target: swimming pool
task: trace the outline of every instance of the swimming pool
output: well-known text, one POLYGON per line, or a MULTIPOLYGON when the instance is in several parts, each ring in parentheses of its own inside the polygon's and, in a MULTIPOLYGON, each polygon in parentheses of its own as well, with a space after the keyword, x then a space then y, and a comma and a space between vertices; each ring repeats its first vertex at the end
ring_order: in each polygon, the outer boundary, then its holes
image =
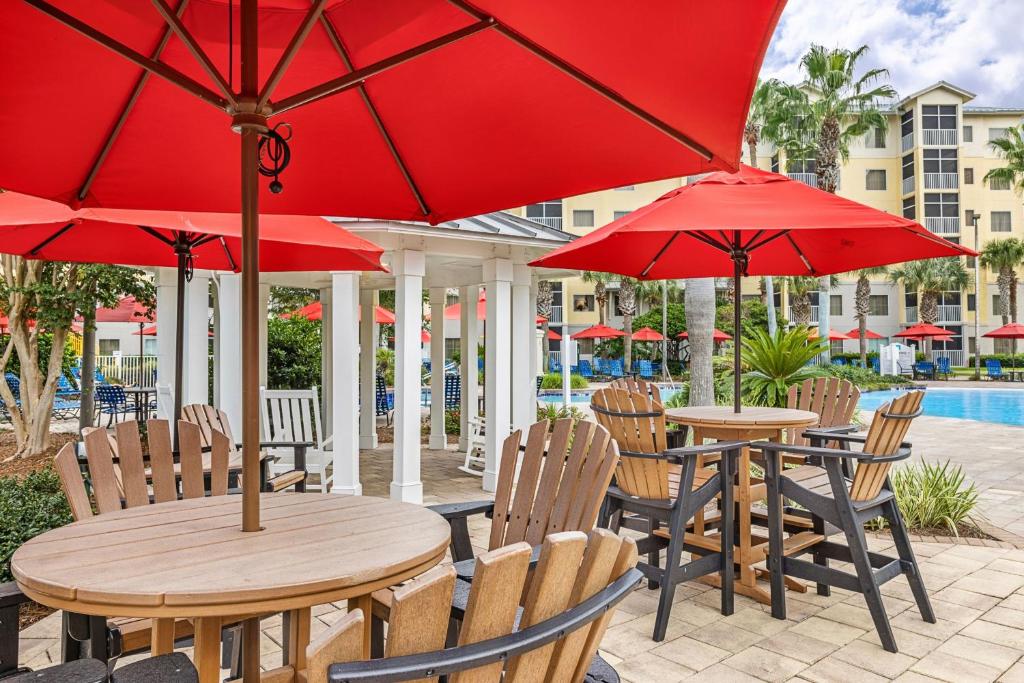
MULTIPOLYGON (((1012 425, 1024 426, 1024 390, 1002 389, 930 388, 926 390, 922 406, 925 415, 965 419, 1012 425)), ((864 411, 873 411, 883 404, 904 393, 906 390, 887 390, 863 393, 859 402, 859 408, 864 411)))
MULTIPOLYGON (((594 390, 576 390, 571 392, 570 397, 573 404, 589 404, 591 400, 594 390)), ((538 396, 539 400, 545 403, 561 404, 563 400, 561 390, 553 393, 543 393, 538 396)), ((662 399, 666 400, 679 391, 677 389, 662 387, 660 388, 662 399)), ((553 390, 544 390, 548 392, 553 390)))

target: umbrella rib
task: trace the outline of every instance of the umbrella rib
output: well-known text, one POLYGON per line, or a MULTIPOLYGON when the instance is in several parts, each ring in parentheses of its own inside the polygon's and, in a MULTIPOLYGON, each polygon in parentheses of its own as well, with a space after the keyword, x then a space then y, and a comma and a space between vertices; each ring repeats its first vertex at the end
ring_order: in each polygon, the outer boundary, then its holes
POLYGON ((646 277, 648 273, 654 266, 658 260, 668 249, 679 235, 681 232, 675 231, 655 255, 649 263, 640 274, 640 277, 646 277))
MULTIPOLYGON (((363 83, 358 83, 357 89, 371 117, 377 126, 399 170, 409 187, 425 218, 429 216, 430 210, 418 186, 412 177, 411 173, 399 152, 375 105, 372 101, 363 83)), ((349 55, 332 23, 325 15, 321 14, 320 21, 324 26, 329 39, 348 70, 355 71, 349 55)))
POLYGON ((731 254, 731 250, 728 246, 723 245, 713 238, 699 231, 694 232, 686 231, 682 231, 687 235, 704 243, 726 254, 731 254))
POLYGON ((759 230, 747 241, 748 242, 740 247, 744 251, 749 251, 751 246, 765 231, 763 230, 759 230))
POLYGON ((238 268, 237 263, 230 251, 229 247, 224 237, 222 235, 219 240, 223 250, 228 260, 230 267, 233 272, 238 272, 238 268))
POLYGON ((759 242, 753 244, 753 240, 744 248, 749 252, 756 250, 775 240, 788 235, 789 231, 788 229, 773 234, 759 242))
MULTIPOLYGON (((278 61, 259 95, 257 110, 261 110, 265 107, 274 91, 310 32, 317 21, 321 16, 327 0, 314 0, 302 22, 281 57, 278 61)), ((153 0, 160 2, 164 0, 153 0)))
POLYGON ((199 44, 195 40, 191 33, 184 25, 179 16, 167 4, 165 0, 151 0, 159 13, 207 74, 217 86, 231 107, 237 107, 237 100, 228 83, 199 44))
POLYGON ((786 232, 785 236, 787 240, 791 245, 809 272, 812 275, 816 272, 802 251, 795 242, 790 234, 786 232))
POLYGON ((517 31, 502 23, 464 0, 448 0, 454 5, 478 19, 488 19, 496 23, 497 31, 510 40, 600 95, 664 134, 680 143, 709 162, 713 160, 715 155, 707 148, 684 133, 635 104, 614 90, 600 82, 517 31))
MULTIPOLYGON (((79 201, 84 201, 103 163, 126 122, 129 115, 141 94, 151 72, 147 70, 143 70, 126 103, 89 170, 83 183, 77 195, 79 201)), ((169 41, 172 31, 169 25, 165 30, 151 57, 154 60, 158 60, 169 41)), ((189 0, 181 0, 177 10, 179 17, 183 14, 189 3, 189 0)))
POLYGON ((46 14, 58 22, 116 53, 122 57, 149 72, 153 73, 223 111, 228 107, 228 102, 217 93, 172 67, 147 57, 69 14, 55 7, 44 0, 24 0, 25 2, 46 14))
POLYGON ((77 224, 73 221, 68 223, 27 252, 29 256, 37 256, 39 251, 57 239, 77 224))
MULTIPOLYGON (((911 229, 905 226, 900 226, 905 230, 916 236, 933 242, 945 247, 957 247, 962 250, 966 248, 961 245, 955 244, 945 239, 932 234, 927 228, 922 228, 923 232, 911 229)), ((965 253, 962 255, 969 255, 965 253)))
MULTIPOLYGON (((272 104, 273 114, 279 114, 339 93, 355 87, 369 78, 380 74, 413 59, 486 30, 494 27, 495 23, 493 19, 480 21, 426 42, 334 79, 325 82, 290 96, 272 104)), ((28 0, 37 2, 42 0, 28 0)))
POLYGON ((154 237, 168 246, 173 247, 175 246, 176 242, 167 238, 154 229, 148 226, 139 225, 138 228, 154 237))

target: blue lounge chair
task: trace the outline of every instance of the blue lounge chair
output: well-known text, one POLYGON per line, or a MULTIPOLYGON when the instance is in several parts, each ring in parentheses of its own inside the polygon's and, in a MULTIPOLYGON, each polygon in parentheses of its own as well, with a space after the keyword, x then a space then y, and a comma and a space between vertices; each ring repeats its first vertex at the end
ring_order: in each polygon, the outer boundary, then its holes
POLYGON ((934 363, 930 361, 918 361, 913 366, 912 371, 913 379, 923 378, 932 380, 936 379, 936 367, 934 363))
POLYGON ((608 375, 607 364, 605 359, 597 356, 595 356, 593 360, 593 370, 595 374, 600 375, 608 375))
POLYGON ((553 358, 549 358, 549 373, 560 373, 562 370, 561 364, 553 358))
POLYGON ((456 374, 446 374, 444 377, 444 406, 445 410, 449 410, 458 409, 461 404, 461 388, 460 377, 456 374))
POLYGON ((380 416, 382 415, 386 417, 386 424, 390 425, 394 406, 394 401, 393 394, 387 391, 383 375, 377 373, 376 378, 375 409, 375 415, 380 416))
POLYGON ((592 378, 594 374, 590 361, 585 359, 580 361, 578 369, 579 370, 579 374, 585 378, 592 378))
POLYGON ((1005 376, 1003 372, 1000 359, 988 359, 985 361, 986 367, 986 374, 989 379, 996 380, 1002 380, 1005 376))
POLYGON ((949 357, 940 357, 936 359, 936 372, 948 379, 951 373, 951 365, 949 357))
POLYGON ((427 373, 431 373, 431 361, 428 359, 423 359, 422 362, 424 368, 427 373))
POLYGON ((846 366, 847 364, 846 359, 840 357, 831 359, 831 364, 838 366, 846 366))
POLYGON ((881 374, 880 361, 879 357, 874 357, 870 359, 872 369, 876 374, 881 374))
POLYGON ((135 413, 134 406, 129 406, 123 386, 107 384, 98 384, 95 389, 95 397, 97 412, 100 417, 104 415, 108 416, 107 426, 110 426, 120 418, 135 413))
POLYGON ((619 378, 624 377, 625 373, 622 359, 610 359, 609 375, 612 377, 619 378))
POLYGON ((642 359, 637 362, 637 371, 640 377, 646 379, 652 379, 654 376, 652 365, 650 360, 642 359))

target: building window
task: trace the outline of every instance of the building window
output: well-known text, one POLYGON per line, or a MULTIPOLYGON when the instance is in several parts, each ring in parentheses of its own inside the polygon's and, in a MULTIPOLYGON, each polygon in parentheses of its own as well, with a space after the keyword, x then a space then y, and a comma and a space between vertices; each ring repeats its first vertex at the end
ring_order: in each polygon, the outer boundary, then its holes
POLYGON ((974 184, 974 168, 964 168, 964 184, 974 184))
POLYGON ((573 295, 573 310, 577 312, 593 312, 595 309, 595 295, 573 295))
POLYGON ((787 159, 787 173, 795 173, 816 174, 816 159, 787 159))
POLYGON ((595 214, 594 210, 572 210, 572 219, 573 227, 594 227, 595 214))
POLYGON ((911 196, 903 200, 903 212, 902 210, 903 217, 916 220, 916 206, 915 197, 911 196))
POLYGON ((865 147, 871 149, 884 149, 886 146, 886 131, 879 128, 877 128, 868 132, 865 137, 865 147))
POLYGON ((883 169, 872 169, 866 171, 866 190, 873 191, 882 191, 886 190, 886 171, 883 169))
POLYGON ((991 314, 993 317, 997 317, 1001 315, 1001 302, 1000 295, 997 293, 992 295, 992 303, 991 314))
POLYGON ((957 173, 957 149, 923 149, 923 169, 924 173, 957 173))
POLYGON ((594 351, 594 339, 581 339, 577 341, 577 350, 580 355, 593 355, 594 351))
POLYGON ((628 211, 614 211, 613 216, 614 220, 620 220, 618 219, 623 218, 626 216, 630 213, 632 212, 628 211))
POLYGON ((991 214, 991 232, 1012 232, 1011 212, 1007 211, 993 211, 991 214))
POLYGON ((969 125, 964 125, 962 131, 963 129, 963 142, 967 143, 969 142, 973 142, 973 126, 969 125))
POLYGON ((112 356, 120 352, 120 339, 101 339, 98 341, 99 355, 102 356, 112 356))
POLYGON ((830 316, 843 316, 843 300, 842 295, 831 294, 830 297, 830 316))
POLYGON ((144 355, 151 356, 157 355, 158 351, 158 343, 156 339, 152 338, 148 338, 144 340, 144 346, 143 351, 144 355))
POLYGON ((1013 339, 1004 339, 996 338, 993 339, 994 345, 994 354, 1007 355, 1013 352, 1013 339))
POLYGON ((869 300, 869 305, 868 316, 886 316, 889 314, 888 295, 883 294, 881 295, 870 295, 869 300))
POLYGON ((526 205, 526 218, 542 223, 556 229, 562 229, 562 204, 561 200, 556 200, 526 205))
POLYGON ((976 294, 971 293, 967 294, 967 299, 966 303, 967 311, 971 311, 971 312, 976 310, 976 294))
POLYGON ((1000 139, 1006 138, 1007 134, 1007 128, 1000 128, 990 127, 988 130, 988 141, 991 142, 1000 139))
POLYGON ((914 156, 912 152, 902 157, 902 172, 901 177, 905 185, 907 180, 914 178, 915 174, 914 165, 914 156))
POLYGON ((780 166, 779 156, 777 153, 771 157, 770 164, 770 170, 778 174, 780 166))
POLYGON ((994 190, 1010 190, 1011 188, 1009 179, 993 177, 989 179, 989 189, 994 190))
POLYGON ((957 116, 956 105, 923 105, 922 110, 922 125, 923 129, 930 130, 940 129, 949 130, 955 130, 957 126, 957 116))
POLYGON ((616 188, 615 187, 615 191, 631 191, 635 190, 635 186, 633 185, 627 185, 629 186, 624 186, 616 188))
POLYGON ((959 218, 958 193, 926 193, 924 196, 924 205, 925 217, 936 217, 959 218))
POLYGON ((455 337, 453 338, 445 338, 444 343, 444 355, 446 359, 452 359, 460 355, 460 337, 455 337))
POLYGON ((914 121, 913 110, 907 110, 901 114, 900 122, 901 128, 901 136, 905 137, 913 132, 913 123, 914 121))

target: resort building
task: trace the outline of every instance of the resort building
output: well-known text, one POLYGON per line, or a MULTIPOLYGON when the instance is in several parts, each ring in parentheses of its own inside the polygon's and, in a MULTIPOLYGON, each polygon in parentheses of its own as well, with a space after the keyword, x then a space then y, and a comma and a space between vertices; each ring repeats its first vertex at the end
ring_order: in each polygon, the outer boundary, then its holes
MULTIPOLYGON (((864 204, 915 219, 940 237, 981 249, 991 240, 1015 236, 1024 238, 1024 209, 1020 198, 1009 185, 983 180, 987 172, 1003 163, 988 143, 1024 120, 1024 107, 983 107, 970 104, 976 94, 941 80, 894 103, 887 113, 888 131, 872 133, 850 144, 849 156, 842 165, 838 194, 864 204)), ((518 212, 531 219, 579 236, 649 203, 670 190, 698 179, 692 176, 612 189, 521 207, 518 212)), ((973 284, 963 291, 945 292, 940 302, 938 324, 955 332, 951 341, 933 343, 933 355, 947 355, 955 366, 966 364, 975 344, 973 329, 975 315, 980 315, 981 334, 1002 325, 995 272, 982 267, 977 296, 973 284)), ((918 321, 917 295, 883 277, 873 278, 868 328, 886 337, 918 321)), ((553 326, 566 321, 572 333, 599 322, 593 284, 577 277, 554 282, 553 326)), ((788 174, 791 178, 816 186, 815 161, 791 159, 768 143, 759 146, 756 166, 788 174)), ((857 326, 854 307, 855 277, 840 275, 838 283, 828 294, 831 327, 842 332, 857 326)), ((622 319, 618 307, 618 283, 610 282, 605 324, 622 327, 622 319)), ((783 318, 791 319, 785 279, 777 279, 776 301, 783 318)), ((1010 340, 981 339, 981 353, 1010 353, 1010 340)), ((824 292, 812 294, 811 322, 817 322, 824 292)), ((745 283, 743 297, 759 296, 757 279, 751 278, 745 283)), ((856 351, 856 342, 845 342, 845 350, 856 351)), ((645 301, 638 302, 641 313, 647 309, 645 301)), ((581 343, 580 354, 586 354, 589 348, 581 343)), ((744 163, 751 162, 744 146, 744 163)), ((558 342, 553 342, 553 352, 558 353, 558 342)), ((837 352, 844 342, 835 342, 837 352)))

